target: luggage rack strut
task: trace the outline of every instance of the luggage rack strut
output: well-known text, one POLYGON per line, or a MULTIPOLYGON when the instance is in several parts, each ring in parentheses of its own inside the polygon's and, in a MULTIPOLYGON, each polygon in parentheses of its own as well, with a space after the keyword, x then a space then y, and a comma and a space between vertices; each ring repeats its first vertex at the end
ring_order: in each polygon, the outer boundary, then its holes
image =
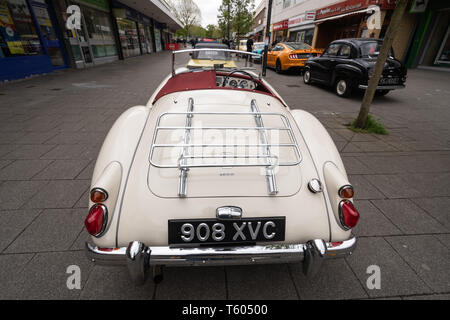
POLYGON ((180 169, 178 193, 178 197, 186 197, 188 172, 190 168, 222 168, 245 167, 258 167, 265 168, 266 181, 269 195, 276 195, 279 191, 276 183, 275 172, 275 167, 296 166, 301 162, 302 156, 288 118, 284 114, 273 112, 260 112, 255 100, 251 101, 251 110, 247 112, 202 112, 194 111, 194 99, 189 97, 187 112, 166 112, 159 115, 154 131, 149 159, 150 164, 156 168, 167 169, 180 169), (223 132, 230 130, 236 130, 255 131, 259 139, 259 143, 202 143, 191 142, 191 133, 195 130, 216 130, 223 132), (192 122, 194 115, 211 117, 215 120, 222 116, 250 116, 254 118, 255 126, 215 126, 211 125, 199 126, 193 126, 192 122), (173 130, 184 130, 182 143, 158 143, 158 134, 163 132, 167 133, 173 130), (272 143, 267 140, 267 132, 285 132, 290 140, 286 143, 272 143), (180 149, 178 158, 170 157, 169 163, 155 159, 159 150, 168 151, 173 153, 174 149, 180 149), (168 126, 161 125, 161 121, 171 117, 184 117, 185 126, 173 125, 168 126), (264 126, 263 117, 273 117, 281 119, 282 126, 264 126), (272 152, 273 148, 288 150, 294 155, 294 159, 285 159, 281 156, 272 152), (228 148, 241 148, 248 152, 251 147, 259 151, 255 154, 248 154, 247 152, 233 153, 228 152, 228 148), (219 155, 204 154, 207 148, 215 148, 214 151, 223 150, 219 155), (236 162, 239 160, 245 163, 236 162), (200 160, 201 163, 195 162, 200 160))

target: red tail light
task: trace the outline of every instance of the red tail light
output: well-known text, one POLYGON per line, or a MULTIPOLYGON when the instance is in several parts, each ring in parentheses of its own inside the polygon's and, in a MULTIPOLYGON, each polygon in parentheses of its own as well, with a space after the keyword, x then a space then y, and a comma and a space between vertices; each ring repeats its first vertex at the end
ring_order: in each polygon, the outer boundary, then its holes
POLYGON ((344 200, 339 203, 339 215, 340 221, 343 227, 347 230, 352 228, 355 227, 358 221, 360 216, 358 212, 351 201, 347 200, 344 200))
POLYGON ((100 236, 104 231, 106 226, 107 218, 107 209, 105 205, 100 204, 96 204, 91 207, 88 215, 85 220, 85 226, 88 232, 92 235, 96 237, 100 236))

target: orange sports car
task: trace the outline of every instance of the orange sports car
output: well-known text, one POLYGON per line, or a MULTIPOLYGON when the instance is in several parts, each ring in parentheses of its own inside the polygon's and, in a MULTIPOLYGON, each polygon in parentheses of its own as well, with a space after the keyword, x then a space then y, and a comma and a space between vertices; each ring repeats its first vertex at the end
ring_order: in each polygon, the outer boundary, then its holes
POLYGON ((323 50, 313 48, 307 44, 303 42, 280 42, 275 45, 267 54, 267 63, 268 67, 276 68, 275 69, 277 73, 293 68, 303 69, 305 65, 306 60, 310 57, 314 57, 322 54, 323 50))

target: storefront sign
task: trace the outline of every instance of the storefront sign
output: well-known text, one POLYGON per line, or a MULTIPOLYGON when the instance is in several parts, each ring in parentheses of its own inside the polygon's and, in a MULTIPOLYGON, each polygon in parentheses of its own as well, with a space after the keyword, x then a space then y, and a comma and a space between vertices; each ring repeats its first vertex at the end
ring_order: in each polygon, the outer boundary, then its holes
POLYGON ((278 31, 288 29, 288 20, 284 20, 279 22, 278 22, 274 24, 273 25, 273 29, 274 31, 278 31))
POLYGON ((290 28, 304 24, 309 23, 315 19, 315 11, 310 11, 312 12, 306 12, 295 17, 290 18, 288 21, 288 27, 290 28))
POLYGON ((315 19, 318 20, 333 16, 349 13, 367 8, 372 5, 376 5, 382 7, 380 8, 386 10, 395 8, 395 0, 348 0, 343 2, 337 3, 317 10, 315 19))

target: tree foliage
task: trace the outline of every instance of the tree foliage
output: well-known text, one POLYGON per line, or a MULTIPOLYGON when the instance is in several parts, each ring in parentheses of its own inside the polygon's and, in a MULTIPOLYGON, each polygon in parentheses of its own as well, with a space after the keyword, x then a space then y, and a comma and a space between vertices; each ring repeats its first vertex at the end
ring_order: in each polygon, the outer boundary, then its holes
POLYGON ((222 36, 227 36, 228 23, 230 27, 230 33, 236 32, 238 38, 239 37, 249 32, 252 25, 253 20, 254 0, 222 0, 221 6, 219 7, 218 22, 219 29, 222 36))

